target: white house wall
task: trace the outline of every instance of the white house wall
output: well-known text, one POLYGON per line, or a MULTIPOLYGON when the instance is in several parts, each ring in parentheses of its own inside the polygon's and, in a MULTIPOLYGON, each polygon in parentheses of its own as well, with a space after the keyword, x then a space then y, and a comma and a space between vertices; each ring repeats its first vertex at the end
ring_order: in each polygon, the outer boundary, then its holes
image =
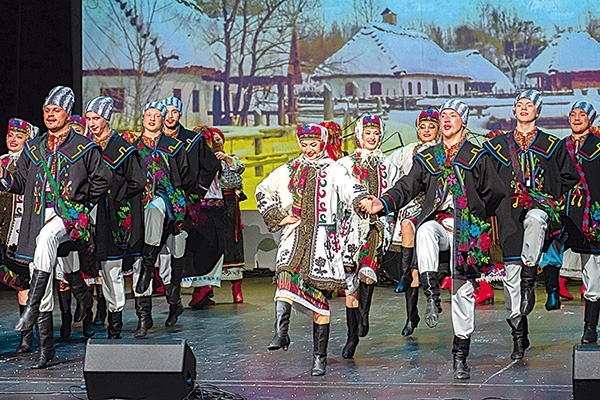
MULTIPOLYGON (((195 75, 181 74, 166 74, 162 79, 160 91, 149 100, 160 100, 173 95, 173 89, 181 89, 181 95, 184 107, 181 123, 190 129, 201 124, 208 125, 212 124, 212 119, 207 112, 212 109, 212 95, 214 82, 205 81, 195 75), (199 112, 192 112, 192 90, 199 90, 199 112)), ((83 104, 101 94, 101 88, 124 88, 126 100, 123 113, 113 113, 112 124, 116 129, 130 129, 134 113, 133 106, 134 76, 83 76, 83 104)), ((144 77, 142 83, 143 87, 150 87, 153 83, 154 77, 144 77)))
MULTIPOLYGON (((433 93, 433 77, 429 76, 410 76, 401 78, 381 77, 357 77, 335 78, 323 78, 322 82, 327 84, 331 87, 334 98, 346 98, 345 88, 347 83, 355 83, 357 90, 357 97, 362 98, 367 98, 371 96, 370 86, 372 82, 377 82, 381 83, 382 89, 382 96, 394 98, 407 97, 416 97, 431 96, 433 93), (419 81, 422 86, 422 90, 421 95, 417 94, 417 88, 419 81), (412 96, 408 90, 409 82, 413 84, 412 96)), ((460 96, 464 94, 464 87, 465 79, 461 79, 442 77, 437 77, 440 96, 452 96, 456 95, 460 96), (451 84, 452 92, 448 94, 448 84, 451 84), (455 91, 455 85, 458 85, 458 95, 455 91)))

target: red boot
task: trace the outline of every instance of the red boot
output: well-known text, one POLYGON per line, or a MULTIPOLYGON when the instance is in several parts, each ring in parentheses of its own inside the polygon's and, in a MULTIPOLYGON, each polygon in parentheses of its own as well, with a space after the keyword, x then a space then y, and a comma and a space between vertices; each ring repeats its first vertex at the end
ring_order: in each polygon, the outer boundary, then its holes
POLYGON ((213 290, 212 286, 208 286, 196 287, 192 295, 192 299, 188 305, 194 309, 201 309, 207 306, 216 304, 209 298, 214 296, 213 290))
POLYGON ((242 291, 241 286, 242 288, 242 279, 238 279, 240 280, 236 280, 232 281, 232 288, 233 302, 236 303, 243 303, 243 298, 242 291))
POLYGON ((446 276, 442 281, 440 285, 440 288, 443 289, 450 291, 451 291, 452 287, 452 280, 451 276, 446 276))
POLYGON ((573 300, 573 295, 571 295, 568 291, 566 286, 567 278, 561 276, 560 278, 559 276, 559 296, 564 299, 567 300, 573 300))
POLYGON ((482 280, 477 282, 479 286, 479 289, 475 291, 474 297, 476 304, 481 304, 487 302, 493 304, 494 297, 494 293, 492 287, 486 280, 482 280))

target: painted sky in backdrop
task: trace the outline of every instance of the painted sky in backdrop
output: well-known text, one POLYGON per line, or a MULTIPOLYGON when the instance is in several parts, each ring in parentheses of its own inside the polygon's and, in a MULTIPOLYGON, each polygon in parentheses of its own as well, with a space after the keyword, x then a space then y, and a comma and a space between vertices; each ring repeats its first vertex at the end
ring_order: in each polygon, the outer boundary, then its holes
MULTIPOLYGON (((596 17, 600 19, 599 0, 504 0, 500 1, 486 1, 491 4, 503 5, 509 8, 514 8, 523 19, 532 20, 543 28, 550 30, 555 24, 562 27, 578 26, 586 21, 586 15, 589 10, 594 11, 596 17)), ((420 19, 425 22, 434 21, 441 26, 455 26, 470 19, 476 18, 477 12, 477 5, 483 1, 477 0, 431 0, 427 1, 411 0, 378 0, 382 11, 387 7, 398 15, 398 24, 402 25, 420 19)), ((344 19, 352 14, 352 0, 321 0, 324 18, 329 21, 344 19)))

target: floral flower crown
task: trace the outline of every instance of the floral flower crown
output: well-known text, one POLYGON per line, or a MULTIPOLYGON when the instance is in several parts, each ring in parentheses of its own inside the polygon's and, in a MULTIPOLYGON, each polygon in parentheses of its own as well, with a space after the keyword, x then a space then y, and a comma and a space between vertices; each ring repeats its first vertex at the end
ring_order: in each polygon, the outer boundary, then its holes
POLYGON ((8 123, 8 128, 7 133, 9 133, 12 128, 16 129, 19 132, 26 134, 31 137, 35 136, 34 135, 34 126, 32 125, 28 122, 24 120, 17 118, 11 118, 8 123))
POLYGON ((373 128, 371 127, 377 128, 381 130, 382 128, 382 123, 378 115, 368 115, 363 117, 363 129, 366 128, 373 128))
POLYGON ((430 108, 429 109, 421 111, 416 121, 416 122, 417 127, 422 121, 430 121, 439 124, 439 115, 438 111, 430 108))
POLYGON ((311 124, 307 124, 302 126, 302 125, 297 127, 297 136, 299 140, 321 140, 322 136, 322 131, 318 125, 311 124))

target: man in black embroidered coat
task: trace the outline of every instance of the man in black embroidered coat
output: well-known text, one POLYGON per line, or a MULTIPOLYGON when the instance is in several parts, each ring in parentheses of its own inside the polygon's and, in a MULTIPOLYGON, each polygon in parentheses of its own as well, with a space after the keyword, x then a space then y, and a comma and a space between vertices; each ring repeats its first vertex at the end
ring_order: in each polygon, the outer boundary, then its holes
POLYGON ((563 139, 569 155, 576 165, 580 179, 579 183, 568 192, 566 200, 566 216, 564 220, 566 231, 566 238, 565 247, 578 254, 583 270, 582 276, 584 285, 586 289, 583 296, 585 300, 584 325, 584 332, 581 340, 581 344, 597 343, 597 328, 600 309, 600 179, 596 178, 600 167, 600 138, 590 131, 596 116, 596 111, 592 104, 582 101, 573 103, 569 116, 569 120, 572 134, 563 139))
MULTIPOLYGON (((498 219, 500 234, 506 236, 506 240, 502 243, 502 248, 506 274, 503 280, 506 305, 508 312, 507 321, 512 330, 514 348, 511 359, 522 359, 529 344, 527 315, 532 311, 535 303, 534 286, 537 269, 546 240, 550 234, 560 229, 561 197, 578 182, 578 176, 575 167, 569 156, 565 146, 557 137, 547 134, 536 127, 535 122, 541 112, 542 100, 540 92, 533 90, 526 90, 515 98, 514 112, 518 123, 515 130, 487 141, 484 145, 493 157, 493 164, 509 193, 501 205, 498 219)), ((558 289, 559 269, 553 266, 545 266, 544 271, 546 289, 549 294, 546 309, 551 310, 560 308, 558 289)))
MULTIPOLYGON (((44 368, 54 356, 52 318, 53 302, 52 275, 57 259, 59 245, 70 241, 80 243, 89 242, 90 234, 88 223, 89 211, 102 197, 108 188, 111 174, 103 163, 99 147, 91 141, 69 128, 68 122, 75 96, 69 87, 59 86, 52 89, 45 101, 43 109, 44 119, 48 132, 26 143, 23 155, 19 159, 15 172, 11 174, 4 173, 1 182, 2 189, 19 194, 26 194, 24 209, 29 211, 23 215, 17 252, 20 257, 31 260, 30 268, 32 272, 28 303, 15 328, 20 331, 31 329, 37 319, 40 345, 40 358, 33 368, 44 368)), ((68 270, 65 264, 66 277, 80 303, 89 306, 89 294, 79 271, 68 270)), ((77 263, 68 263, 71 267, 77 263)))
POLYGON ((144 338, 153 324, 151 313, 152 307, 151 297, 152 291, 151 284, 158 255, 167 238, 171 234, 176 235, 182 232, 186 207, 185 192, 195 186, 189 170, 189 165, 184 143, 163 134, 162 129, 167 110, 163 102, 151 102, 146 105, 143 111, 143 132, 133 144, 137 149, 142 159, 142 166, 146 172, 146 183, 142 203, 144 207, 144 241, 141 262, 134 265, 135 300, 138 325, 134 334, 134 338, 144 338))
POLYGON ((371 197, 372 205, 365 204, 365 209, 372 213, 383 210, 387 213, 397 211, 421 192, 425 192, 425 198, 416 233, 416 246, 417 262, 428 304, 426 310, 426 323, 431 327, 436 327, 441 309, 439 283, 437 279, 437 269, 439 262, 439 251, 450 250, 452 259, 452 319, 454 331, 453 350, 455 379, 469 379, 471 370, 465 361, 469 353, 471 335, 474 330, 474 296, 473 279, 479 276, 478 267, 491 263, 489 255, 491 225, 486 218, 493 214, 505 194, 505 189, 492 165, 489 154, 466 140, 466 126, 468 119, 468 106, 459 100, 450 100, 440 108, 440 117, 442 132, 442 142, 416 155, 414 164, 409 174, 403 177, 379 199, 371 197))
MULTIPOLYGON (((214 155, 201 134, 186 129, 181 125, 180 120, 184 104, 176 97, 169 97, 162 100, 167 109, 167 114, 163 128, 163 133, 167 136, 183 141, 188 158, 190 175, 195 182, 195 186, 186 193, 186 230, 196 227, 190 217, 189 210, 197 205, 204 196, 215 176, 220 169, 220 163, 214 155)), ((160 275, 164 275, 171 280, 164 279, 165 293, 169 307, 169 314, 165 323, 168 328, 176 324, 178 316, 183 312, 183 306, 181 302, 180 289, 185 260, 186 242, 190 240, 187 230, 178 234, 170 236, 167 241, 170 252, 170 266, 160 275)), ((193 245, 201 247, 203 243, 193 243, 193 245)))
POLYGON ((126 298, 122 271, 123 257, 133 255, 139 255, 143 242, 143 221, 141 195, 145 188, 146 178, 139 156, 135 148, 127 142, 114 130, 110 128, 109 123, 113 107, 113 100, 109 97, 98 97, 88 102, 85 115, 88 128, 91 132, 93 141, 101 147, 104 162, 113 173, 108 192, 99 202, 95 210, 96 235, 94 240, 96 248, 93 258, 101 263, 102 291, 108 307, 108 319, 107 334, 109 339, 119 339, 122 331, 122 313, 126 298))

